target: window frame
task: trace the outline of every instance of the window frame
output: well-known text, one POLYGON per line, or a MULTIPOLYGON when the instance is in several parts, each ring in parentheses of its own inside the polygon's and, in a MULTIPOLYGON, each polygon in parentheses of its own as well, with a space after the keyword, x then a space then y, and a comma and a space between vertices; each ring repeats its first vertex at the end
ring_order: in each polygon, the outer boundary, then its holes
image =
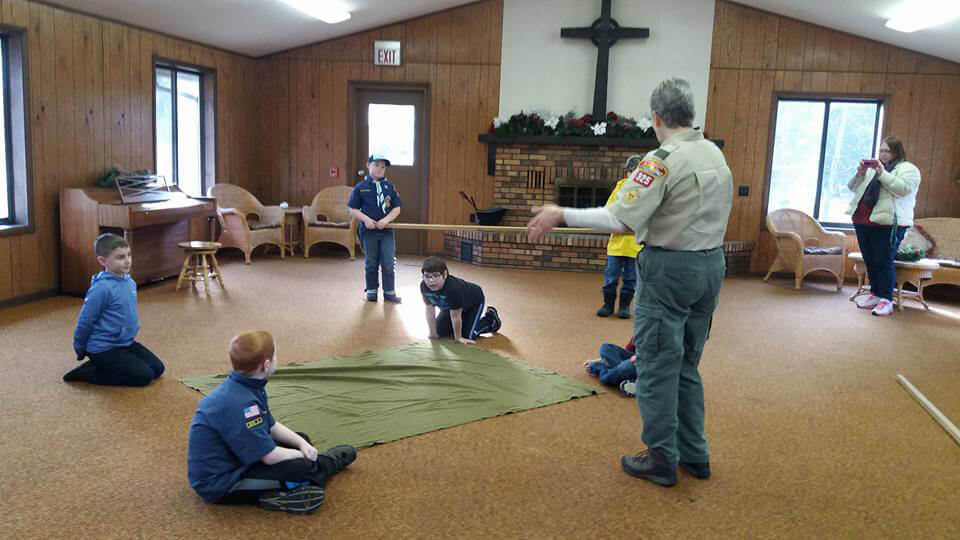
POLYGON ((216 183, 217 173, 216 153, 218 134, 216 127, 216 106, 217 100, 216 69, 154 55, 153 60, 152 80, 153 86, 152 96, 153 112, 153 147, 154 151, 153 168, 154 172, 158 172, 157 133, 156 117, 157 111, 157 94, 156 77, 158 68, 171 70, 172 115, 173 169, 173 178, 167 181, 179 188, 179 177, 177 143, 177 71, 200 76, 200 155, 201 167, 200 178, 201 192, 199 196, 206 196, 208 190, 216 183))
MULTIPOLYGON (((875 152, 883 137, 887 135, 891 113, 890 108, 891 96, 887 94, 859 93, 797 92, 774 92, 772 97, 770 121, 768 132, 768 143, 761 220, 761 230, 767 231, 766 218, 769 212, 769 199, 772 181, 772 169, 779 101, 819 101, 825 104, 822 130, 820 142, 820 154, 818 158, 818 171, 816 193, 814 201, 814 213, 818 214, 822 194, 824 151, 829 125, 830 104, 836 102, 879 103, 875 120, 875 127, 881 113, 885 123, 880 128, 879 133, 874 129, 873 147, 875 152)), ((853 225, 849 223, 822 222, 814 214, 813 218, 826 229, 853 231, 853 225)))
POLYGON ((26 28, 0 23, 0 36, 4 41, 4 64, 0 91, 4 92, 5 121, 2 127, 5 131, 7 160, 7 185, 11 215, 0 221, 0 236, 6 236, 35 233, 35 220, 32 169, 32 150, 30 142, 31 105, 29 91, 28 37, 26 28))

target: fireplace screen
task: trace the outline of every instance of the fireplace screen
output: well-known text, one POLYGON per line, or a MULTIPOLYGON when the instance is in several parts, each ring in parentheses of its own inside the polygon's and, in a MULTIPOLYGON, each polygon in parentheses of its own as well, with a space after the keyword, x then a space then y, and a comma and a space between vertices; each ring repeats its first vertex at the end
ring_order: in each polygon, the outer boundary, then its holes
POLYGON ((564 207, 587 208, 604 206, 612 191, 612 186, 578 185, 562 185, 557 187, 557 204, 564 207))

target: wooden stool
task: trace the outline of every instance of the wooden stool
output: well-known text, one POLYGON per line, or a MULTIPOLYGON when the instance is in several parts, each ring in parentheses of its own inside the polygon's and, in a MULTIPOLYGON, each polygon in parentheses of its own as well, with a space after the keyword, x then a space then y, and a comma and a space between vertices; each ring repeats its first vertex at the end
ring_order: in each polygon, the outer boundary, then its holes
POLYGON ((184 249, 186 253, 186 258, 182 266, 175 289, 179 291, 184 281, 190 281, 193 288, 197 281, 204 281, 206 295, 210 295, 209 282, 210 278, 216 278, 222 288, 224 288, 219 265, 214 253, 223 245, 218 242, 196 241, 180 242, 178 246, 184 249), (212 272, 206 260, 209 255, 212 272))

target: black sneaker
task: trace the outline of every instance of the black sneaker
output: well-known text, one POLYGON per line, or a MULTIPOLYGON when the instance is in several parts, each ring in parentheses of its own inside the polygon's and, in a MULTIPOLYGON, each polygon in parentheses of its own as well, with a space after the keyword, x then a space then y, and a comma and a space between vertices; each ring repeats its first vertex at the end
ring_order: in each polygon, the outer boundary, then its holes
POLYGON ((679 465, 691 475, 698 479, 708 479, 711 474, 710 466, 709 462, 699 463, 688 463, 680 462, 679 465))
POLYGON ((401 298, 398 296, 394 294, 388 294, 384 293, 384 300, 387 302, 395 303, 397 304, 401 303, 401 298))
POLYGON ((338 472, 346 468, 356 459, 357 455, 356 448, 349 445, 338 445, 321 454, 332 460, 338 472))
POLYGON ((67 372, 63 377, 63 381, 70 382, 80 381, 84 382, 88 381, 89 376, 95 371, 95 367, 91 361, 88 361, 81 364, 75 368, 67 372))
POLYGON ((673 487, 677 482, 676 468, 672 467, 656 453, 652 452, 648 449, 635 456, 622 456, 621 460, 621 464, 624 471, 633 476, 647 480, 655 484, 665 487, 673 487))
POLYGON ((313 513, 323 502, 325 496, 323 487, 307 484, 287 490, 277 490, 264 493, 258 498, 258 503, 261 508, 272 511, 281 511, 301 515, 313 513))
POLYGON ((494 321, 491 328, 490 333, 496 333, 501 327, 501 321, 498 313, 495 307, 489 306, 487 309, 487 314, 492 313, 494 321))

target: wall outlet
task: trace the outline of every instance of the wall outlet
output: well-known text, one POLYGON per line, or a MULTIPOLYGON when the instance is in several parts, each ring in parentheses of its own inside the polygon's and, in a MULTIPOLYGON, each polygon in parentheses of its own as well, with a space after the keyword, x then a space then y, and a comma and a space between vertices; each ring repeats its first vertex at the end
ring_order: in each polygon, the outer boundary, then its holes
POLYGON ((329 168, 329 174, 330 178, 337 178, 339 175, 338 167, 334 166, 333 166, 329 168))
POLYGON ((749 186, 741 185, 738 189, 738 195, 742 197, 745 197, 749 195, 749 186))

